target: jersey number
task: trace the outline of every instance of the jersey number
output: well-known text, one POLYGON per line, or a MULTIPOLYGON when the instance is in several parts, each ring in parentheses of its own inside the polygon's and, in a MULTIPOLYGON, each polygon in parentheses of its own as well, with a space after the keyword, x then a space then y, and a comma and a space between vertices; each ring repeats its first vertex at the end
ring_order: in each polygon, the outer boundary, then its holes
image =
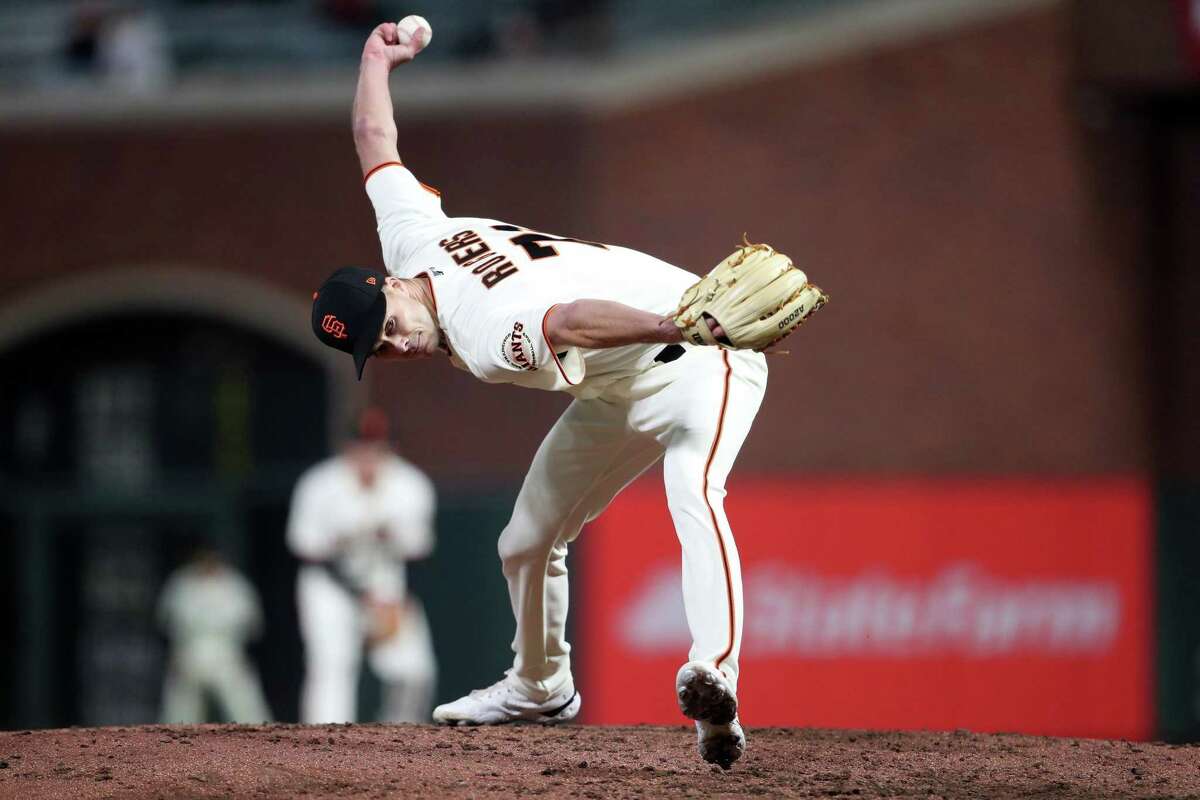
POLYGON ((608 250, 607 245, 568 237, 558 237, 547 234, 525 230, 513 225, 502 225, 491 226, 496 230, 511 232, 521 232, 516 236, 510 238, 510 242, 524 249, 531 261, 552 257, 559 255, 557 248, 544 243, 549 242, 561 243, 565 242, 581 244, 608 250))

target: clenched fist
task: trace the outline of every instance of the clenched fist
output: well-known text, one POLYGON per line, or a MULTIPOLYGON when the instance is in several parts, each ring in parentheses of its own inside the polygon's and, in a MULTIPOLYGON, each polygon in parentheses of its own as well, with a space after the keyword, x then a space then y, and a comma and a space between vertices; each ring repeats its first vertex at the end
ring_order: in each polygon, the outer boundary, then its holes
POLYGON ((383 23, 376 27, 369 36, 364 46, 363 59, 383 59, 390 69, 412 60, 431 40, 432 29, 422 17, 410 16, 397 23, 383 23))

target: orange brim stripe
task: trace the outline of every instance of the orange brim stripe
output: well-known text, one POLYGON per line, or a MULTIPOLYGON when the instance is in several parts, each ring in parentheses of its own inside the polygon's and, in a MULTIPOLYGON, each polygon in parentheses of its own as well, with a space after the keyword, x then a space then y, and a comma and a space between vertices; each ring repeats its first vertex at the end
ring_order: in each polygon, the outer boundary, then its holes
POLYGON ((543 336, 551 355, 558 370, 569 386, 577 385, 569 379, 555 351, 555 348, 547 333, 546 327, 546 323, 550 314, 559 304, 553 304, 544 314, 541 326, 543 336))
POLYGON ((398 161, 390 161, 379 164, 365 173, 363 180, 365 184, 368 179, 377 172, 387 167, 394 166, 403 166, 402 162, 398 161))
MULTIPOLYGON (((368 171, 363 178, 364 185, 375 173, 384 168, 392 166, 397 166, 404 167, 403 163, 399 161, 390 161, 379 164, 368 171)), ((441 192, 436 188, 419 181, 418 182, 421 188, 441 199, 441 192)))
POLYGON ((423 278, 428 286, 434 306, 434 312, 436 317, 438 307, 436 293, 431 278, 427 272, 420 272, 415 277, 423 278))

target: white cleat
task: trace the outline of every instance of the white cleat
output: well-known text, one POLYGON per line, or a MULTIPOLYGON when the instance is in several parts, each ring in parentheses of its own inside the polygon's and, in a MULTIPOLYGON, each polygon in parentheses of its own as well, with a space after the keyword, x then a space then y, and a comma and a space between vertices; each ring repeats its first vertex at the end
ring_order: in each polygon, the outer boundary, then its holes
POLYGON ((719 726, 726 726, 735 720, 737 715, 737 700, 735 691, 724 674, 709 663, 694 661, 684 664, 677 674, 676 689, 679 706, 683 714, 697 721, 712 723, 719 726))
POLYGON ((435 707, 432 717, 436 723, 448 725, 493 725, 522 722, 549 725, 562 723, 573 719, 579 712, 581 705, 581 695, 570 685, 541 702, 531 699, 520 689, 508 680, 507 676, 491 686, 473 691, 455 701, 435 707))
POLYGON ((736 718, 727 725, 719 725, 703 721, 696 721, 699 752, 704 761, 718 765, 725 770, 729 770, 734 762, 742 756, 746 747, 746 737, 739 722, 736 718))

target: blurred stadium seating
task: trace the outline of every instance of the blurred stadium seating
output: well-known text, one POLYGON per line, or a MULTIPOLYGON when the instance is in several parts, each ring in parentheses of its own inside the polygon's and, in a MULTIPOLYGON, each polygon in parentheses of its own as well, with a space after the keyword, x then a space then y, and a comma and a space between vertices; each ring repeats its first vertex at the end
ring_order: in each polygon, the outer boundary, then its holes
POLYGON ((378 20, 399 18, 413 12, 435 17, 439 45, 422 58, 432 62, 496 57, 536 57, 547 52, 587 57, 653 48, 666 39, 750 26, 784 13, 792 17, 859 0, 607 0, 514 0, 370 1, 336 0, 272 0, 217 2, 210 0, 89 0, 0 0, 0 87, 43 86, 62 76, 65 41, 82 12, 103 13, 106 9, 135 8, 153 16, 161 24, 181 80, 199 76, 252 76, 273 72, 310 72, 355 66, 364 33, 378 20), (602 29, 588 49, 579 47, 579 26, 602 29))

